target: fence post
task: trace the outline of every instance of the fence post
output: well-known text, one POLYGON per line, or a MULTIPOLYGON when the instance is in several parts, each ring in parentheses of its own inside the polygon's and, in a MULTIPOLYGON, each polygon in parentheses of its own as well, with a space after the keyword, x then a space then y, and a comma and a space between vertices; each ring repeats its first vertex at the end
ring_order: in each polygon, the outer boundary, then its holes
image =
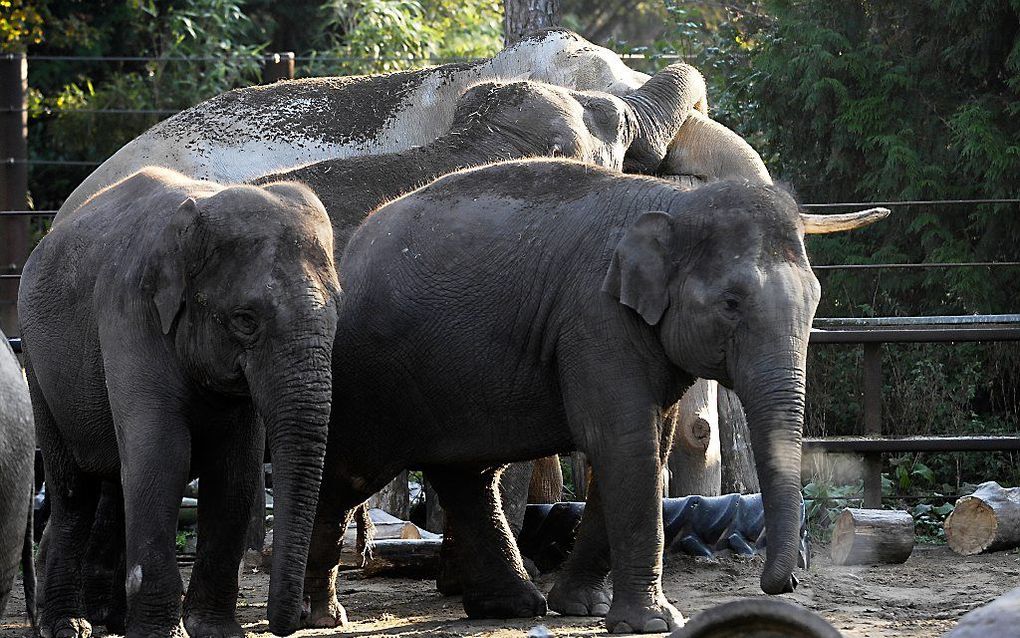
POLYGON ((292 52, 270 54, 265 56, 263 66, 263 84, 270 84, 283 79, 293 79, 295 71, 295 54, 292 52))
MULTIPOLYGON (((26 53, 5 53, 0 56, 0 210, 27 209, 27 108, 28 70, 26 53)), ((19 274, 30 251, 30 218, 23 216, 7 216, 0 219, 0 274, 19 274)), ((0 327, 9 336, 18 335, 16 306, 18 286, 18 279, 0 279, 0 327)))
MULTIPOLYGON (((880 436, 882 432, 881 421, 882 407, 881 343, 864 343, 863 373, 864 377, 864 410, 865 432, 867 436, 880 436)), ((882 456, 878 451, 864 454, 865 467, 864 472, 864 508, 881 508, 882 485, 881 480, 882 456)))

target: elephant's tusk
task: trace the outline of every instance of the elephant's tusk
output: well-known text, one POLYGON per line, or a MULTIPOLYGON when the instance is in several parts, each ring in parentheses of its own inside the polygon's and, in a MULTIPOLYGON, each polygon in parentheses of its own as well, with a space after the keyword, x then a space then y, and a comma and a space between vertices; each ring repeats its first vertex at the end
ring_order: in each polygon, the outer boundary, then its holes
POLYGON ((891 211, 886 208, 877 207, 846 214, 818 215, 801 213, 801 218, 804 224, 804 234, 821 234, 839 232, 860 228, 871 224, 887 217, 891 211))

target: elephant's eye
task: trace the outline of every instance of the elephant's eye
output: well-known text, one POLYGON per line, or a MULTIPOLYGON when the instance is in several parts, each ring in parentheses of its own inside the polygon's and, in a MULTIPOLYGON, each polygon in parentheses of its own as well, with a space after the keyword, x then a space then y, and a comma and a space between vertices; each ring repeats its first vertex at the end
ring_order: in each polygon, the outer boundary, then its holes
POLYGON ((722 311, 728 318, 735 319, 739 317, 741 305, 739 298, 733 295, 726 295, 723 299, 721 306, 722 311))
POLYGON ((259 325, 255 317, 250 311, 244 310, 238 310, 231 313, 230 318, 230 327, 233 332, 241 337, 250 337, 258 333, 259 325))

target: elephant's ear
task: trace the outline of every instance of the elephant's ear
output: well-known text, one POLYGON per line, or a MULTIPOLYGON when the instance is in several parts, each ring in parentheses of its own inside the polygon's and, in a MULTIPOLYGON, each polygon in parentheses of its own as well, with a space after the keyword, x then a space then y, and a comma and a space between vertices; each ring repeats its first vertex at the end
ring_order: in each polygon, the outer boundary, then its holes
POLYGON ((669 305, 668 285, 671 259, 669 247, 672 243, 672 225, 670 216, 663 212, 646 212, 627 230, 615 250, 611 264, 604 280, 602 289, 617 298, 623 304, 637 311, 648 325, 656 325, 669 305))
POLYGON ((168 334, 183 305, 185 282, 182 251, 184 236, 200 215, 197 201, 190 197, 179 206, 160 235, 147 267, 143 280, 148 291, 151 295, 157 312, 163 334, 168 334))

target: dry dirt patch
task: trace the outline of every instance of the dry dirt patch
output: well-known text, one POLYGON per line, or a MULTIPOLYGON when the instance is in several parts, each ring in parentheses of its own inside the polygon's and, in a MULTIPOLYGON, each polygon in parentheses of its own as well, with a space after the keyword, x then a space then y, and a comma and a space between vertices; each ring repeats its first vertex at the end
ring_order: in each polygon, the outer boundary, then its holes
MULTIPOLYGON (((918 546, 905 565, 865 567, 837 567, 826 557, 827 548, 815 546, 816 556, 810 570, 798 572, 802 583, 795 593, 784 596, 821 614, 849 638, 924 638, 941 636, 967 611, 992 600, 1020 584, 1020 554, 1011 551, 973 557, 958 556, 945 547, 918 546)), ((338 585, 352 623, 342 630, 307 630, 295 635, 301 637, 361 637, 384 636, 454 638, 482 636, 494 638, 521 637, 536 624, 545 624, 554 636, 588 636, 605 634, 599 619, 567 618, 551 615, 541 619, 505 621, 470 621, 464 617, 459 597, 444 598, 435 591, 433 581, 379 578, 363 579, 348 571, 338 585)), ((739 598, 762 595, 758 587, 760 562, 728 557, 714 562, 673 555, 666 560, 664 586, 667 597, 688 617, 706 608, 739 598)), ((243 575, 239 616, 246 629, 261 638, 269 638, 264 618, 268 576, 259 573, 243 575)), ((24 603, 18 582, 0 629, 3 638, 13 638, 27 633, 23 617, 24 603)), ((554 583, 555 573, 539 578, 539 586, 546 592, 554 583)))

